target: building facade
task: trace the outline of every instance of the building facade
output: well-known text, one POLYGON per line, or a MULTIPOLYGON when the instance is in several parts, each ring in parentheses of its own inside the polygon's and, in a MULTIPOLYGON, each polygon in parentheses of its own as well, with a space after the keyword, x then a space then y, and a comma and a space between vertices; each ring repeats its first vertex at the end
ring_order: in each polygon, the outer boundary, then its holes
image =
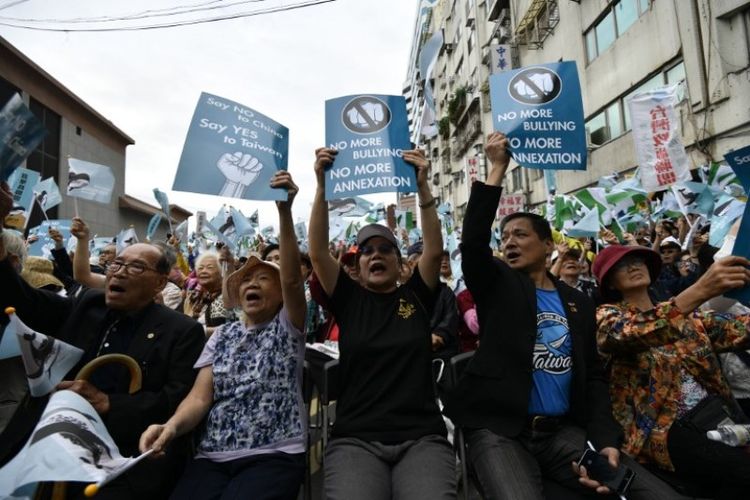
MULTIPOLYGON (((144 237, 149 219, 156 209, 141 201, 125 195, 126 148, 135 141, 0 36, 0 107, 16 93, 20 95, 33 114, 42 121, 48 133, 42 143, 29 157, 23 166, 41 173, 41 179, 53 177, 63 193, 62 203, 48 211, 49 219, 69 219, 76 215, 76 209, 72 198, 64 195, 68 172, 67 158, 73 158, 109 166, 115 178, 115 186, 110 203, 105 205, 81 199, 77 200, 78 214, 89 226, 92 232, 101 236, 114 236, 123 228, 134 227, 140 238, 144 237)), ((173 221, 179 223, 192 214, 174 205, 172 212, 173 221)), ((165 220, 158 234, 165 235, 167 225, 165 220)))
MULTIPOLYGON (((490 72, 563 60, 576 61, 581 85, 589 153, 587 171, 555 172, 557 192, 568 193, 596 183, 602 175, 632 172, 637 166, 626 99, 639 91, 680 83, 678 112, 682 137, 693 168, 721 159, 726 152, 749 144, 750 128, 750 0, 439 0, 435 2, 421 1, 412 54, 404 90, 409 101, 413 143, 423 143, 431 153, 434 194, 453 204, 456 222, 461 221, 472 179, 486 177, 486 162, 482 152, 483 138, 492 131, 488 79, 490 72), (419 49, 438 31, 443 34, 443 45, 431 75, 418 74, 419 49), (426 77, 433 87, 438 134, 430 138, 421 119, 424 115, 426 77), (504 69, 493 67, 493 51, 504 46, 512 56, 504 69)), ((522 168, 512 162, 507 178, 506 192, 523 193, 530 208, 543 203, 548 195, 542 170, 522 168)))

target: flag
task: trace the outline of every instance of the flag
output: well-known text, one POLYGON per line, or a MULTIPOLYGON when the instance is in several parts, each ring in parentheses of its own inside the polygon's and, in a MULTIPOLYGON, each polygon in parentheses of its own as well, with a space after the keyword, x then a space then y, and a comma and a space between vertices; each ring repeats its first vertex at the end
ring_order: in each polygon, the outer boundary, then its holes
POLYGON ((244 216, 241 211, 234 208, 235 207, 230 206, 230 215, 235 227, 235 237, 251 236, 255 234, 255 230, 251 223, 249 219, 244 216))
POLYGON ((359 196, 355 196, 336 200, 329 200, 329 213, 336 216, 357 217, 361 217, 367 215, 373 208, 373 203, 370 202, 359 196))
POLYGON ((33 192, 38 204, 42 210, 47 211, 61 203, 62 199, 61 193, 53 177, 50 177, 37 183, 33 188, 33 192))
POLYGON ((252 227, 256 230, 259 228, 259 216, 257 208, 254 212, 248 219, 252 227))
POLYGON ((118 256, 121 252, 121 251, 131 245, 135 244, 139 242, 137 235, 134 228, 130 227, 130 228, 121 230, 116 237, 116 242, 117 252, 118 256))
POLYGON ((7 498, 16 493, 20 493, 22 487, 34 483, 48 481, 66 481, 97 482, 99 486, 128 470, 147 454, 134 458, 123 458, 96 410, 81 396, 70 390, 62 390, 52 395, 40 419, 26 444, 17 455, 0 470, 0 498, 7 498))
POLYGON ((146 237, 147 241, 151 241, 157 229, 160 224, 163 217, 161 213, 156 213, 150 220, 148 224, 147 229, 146 237))
POLYGON ((710 189, 704 184, 693 182, 685 182, 680 184, 671 186, 671 189, 676 199, 681 212, 685 215, 690 214, 709 215, 713 212, 714 199, 710 189))
POLYGON ((49 336, 36 332, 24 324, 15 313, 15 308, 9 307, 4 310, 10 320, 5 335, 15 333, 18 342, 29 383, 31 395, 35 397, 43 396, 50 393, 63 378, 77 363, 83 354, 82 350, 49 336))
POLYGON ((180 242, 185 243, 187 239, 188 235, 188 219, 186 219, 178 225, 174 230, 174 235, 180 242))
POLYGON ((104 204, 110 204, 112 193, 114 188, 115 180, 110 167, 80 160, 72 158, 68 158, 69 171, 66 195, 104 204))
POLYGON ((306 224, 303 220, 299 222, 295 223, 294 227, 295 233, 296 239, 297 237, 298 242, 303 242, 307 240, 307 231, 306 224))
POLYGON ((170 228, 170 233, 174 233, 172 226, 171 215, 169 203, 168 198, 166 193, 161 191, 157 188, 154 188, 153 191, 155 198, 159 204, 165 217, 166 217, 170 228))
POLYGON ((675 110, 677 85, 665 87, 639 93, 627 99, 630 112, 635 151, 639 166, 638 173, 642 184, 648 192, 664 190, 677 183, 690 180, 691 176, 689 169, 688 158, 678 133, 678 120, 675 110))
POLYGON ((572 226, 576 218, 576 208, 572 198, 566 195, 558 195, 554 197, 554 210, 555 214, 554 223, 555 228, 560 229, 572 226))
POLYGON ((409 230, 414 227, 413 213, 410 211, 395 210, 395 215, 397 226, 403 229, 409 230))
POLYGON ((217 239, 229 247, 232 252, 235 248, 236 232, 233 219, 229 214, 229 212, 224 204, 215 216, 211 220, 204 223, 204 226, 210 230, 217 239))
POLYGON ((14 170, 8 181, 11 191, 13 199, 13 206, 10 212, 6 217, 4 221, 4 226, 23 232, 27 226, 35 201, 33 188, 39 181, 41 176, 38 172, 23 168, 19 168, 14 170))
POLYGON ((23 162, 36 148, 40 144, 47 132, 43 125, 25 105, 20 95, 16 92, 0 110, 0 181, 7 181, 15 169, 20 166, 23 162))
POLYGON ((583 237, 588 237, 595 238, 598 236, 600 229, 599 215, 597 210, 591 209, 583 218, 567 230, 567 235, 574 238, 583 237))

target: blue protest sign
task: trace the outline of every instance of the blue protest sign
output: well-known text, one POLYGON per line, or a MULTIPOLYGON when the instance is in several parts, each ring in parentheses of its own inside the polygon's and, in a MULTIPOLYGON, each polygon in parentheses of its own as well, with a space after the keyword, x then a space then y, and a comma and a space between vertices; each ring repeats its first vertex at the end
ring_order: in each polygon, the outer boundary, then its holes
POLYGON ((417 191, 415 169, 403 160, 402 152, 411 149, 405 100, 403 96, 373 95, 354 95, 327 100, 325 104, 326 114, 326 145, 339 151, 334 163, 326 173, 326 199, 330 200, 377 192, 413 192, 417 191))
POLYGON ((114 189, 115 179, 110 168, 107 166, 72 158, 68 158, 69 171, 66 195, 108 205, 111 200, 112 193, 114 189))
POLYGON ((55 228, 60 232, 63 238, 63 242, 69 242, 71 236, 70 229, 72 221, 67 219, 53 219, 42 222, 40 226, 31 229, 29 233, 37 236, 37 239, 28 248, 28 255, 47 258, 51 258, 51 252, 55 247, 55 243, 49 235, 49 228, 55 228))
POLYGON ((34 195, 38 202, 39 207, 45 211, 45 212, 58 205, 62 202, 62 197, 59 189, 53 177, 50 177, 37 183, 33 188, 34 195))
POLYGON ((13 198, 13 206, 11 211, 4 221, 5 226, 21 231, 25 229, 33 209, 34 201, 34 186, 38 183, 41 176, 38 172, 23 168, 18 168, 13 172, 8 180, 11 190, 13 198))
POLYGON ((541 65, 490 75, 490 94, 494 128, 507 136, 513 159, 522 166, 532 168, 585 170, 587 159, 586 139, 580 86, 575 62, 562 62, 541 65))
POLYGON ((40 121, 36 118, 26 106, 19 94, 15 94, 4 106, 0 111, 0 181, 7 181, 11 174, 34 150, 40 144, 47 132, 40 121))
MULTIPOLYGON (((746 192, 750 192, 750 145, 740 149, 724 155, 725 159, 736 175, 746 192)), ((736 238, 732 254, 745 257, 750 259, 750 216, 749 211, 750 204, 746 204, 744 212, 736 238)), ((725 294, 728 297, 736 299, 746 305, 750 304, 750 287, 746 287, 739 289, 734 289, 725 294)))
POLYGON ((268 117, 244 105, 203 92, 200 97, 189 128, 172 190, 201 193, 235 198, 259 200, 287 200, 287 190, 270 188, 270 180, 277 171, 287 169, 289 132, 287 128, 268 117))

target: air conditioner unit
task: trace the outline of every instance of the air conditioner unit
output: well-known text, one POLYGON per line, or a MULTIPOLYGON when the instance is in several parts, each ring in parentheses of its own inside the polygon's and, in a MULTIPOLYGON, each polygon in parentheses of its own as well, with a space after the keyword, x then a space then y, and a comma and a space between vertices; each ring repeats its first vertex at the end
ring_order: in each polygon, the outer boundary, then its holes
POLYGON ((486 46, 482 48, 482 63, 485 64, 489 63, 490 59, 490 46, 486 46))
POLYGON ((589 136, 591 144, 598 146, 604 143, 610 139, 609 127, 605 125, 601 127, 590 132, 589 136))
POLYGON ((444 44, 444 48, 447 53, 452 53, 452 52, 454 48, 454 44, 449 42, 447 42, 444 44))

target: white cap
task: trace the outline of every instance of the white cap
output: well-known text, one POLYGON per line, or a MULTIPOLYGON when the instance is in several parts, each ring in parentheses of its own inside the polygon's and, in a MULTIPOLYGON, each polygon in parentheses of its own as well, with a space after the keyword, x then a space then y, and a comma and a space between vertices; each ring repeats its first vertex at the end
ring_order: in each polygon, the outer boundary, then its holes
POLYGON ((671 244, 681 248, 681 244, 680 243, 676 238, 672 236, 668 236, 668 237, 662 240, 660 244, 660 248, 671 244))
POLYGON ((721 435, 719 432, 715 430, 710 430, 712 431, 707 431, 707 438, 714 441, 721 441, 721 435))

